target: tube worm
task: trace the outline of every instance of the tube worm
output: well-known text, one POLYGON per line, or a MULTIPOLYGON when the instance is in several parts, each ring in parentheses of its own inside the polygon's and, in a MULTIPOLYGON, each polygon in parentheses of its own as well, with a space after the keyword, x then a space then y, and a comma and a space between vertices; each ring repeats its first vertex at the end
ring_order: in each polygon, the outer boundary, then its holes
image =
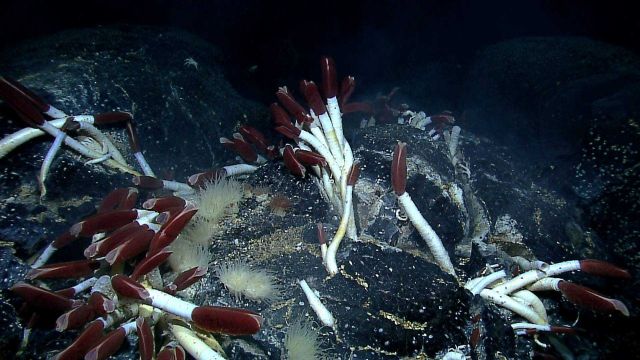
POLYGON ((149 229, 149 225, 141 225, 135 221, 116 230, 106 237, 99 241, 90 244, 84 251, 84 256, 88 258, 93 258, 102 257, 112 250, 126 241, 137 236, 149 229))
POLYGON ((283 160, 285 165, 289 171, 293 174, 297 176, 304 177, 306 173, 306 168, 298 159, 295 155, 293 147, 289 144, 286 144, 282 151, 283 160))
POLYGON ((72 308, 81 305, 82 301, 70 299, 45 289, 36 286, 21 282, 19 282, 9 289, 20 296, 27 303, 34 308, 52 312, 62 312, 67 311, 72 308))
POLYGON ((321 323, 326 326, 333 327, 335 323, 335 319, 327 308, 322 303, 318 297, 315 293, 309 286, 305 280, 300 280, 299 283, 305 294, 310 305, 318 317, 321 323))
POLYGON ((352 166, 348 176, 346 193, 343 202, 343 212, 340 224, 328 248, 325 260, 325 266, 330 275, 333 276, 338 273, 338 269, 336 261, 336 255, 340 244, 347 230, 349 219, 352 215, 352 196, 353 188, 358 178, 360 171, 359 166, 356 164, 352 166))
MULTIPOLYGON (((296 118, 297 124, 301 125, 305 123, 309 123, 313 121, 306 111, 303 106, 298 103, 289 92, 286 87, 281 87, 276 91, 276 96, 278 100, 287 111, 290 114, 296 118)), ((282 116, 274 116, 274 119, 277 123, 283 119, 282 116)), ((271 104, 272 115, 274 111, 273 106, 278 104, 271 104)), ((288 115, 284 114, 286 117, 289 124, 288 115)))
POLYGON ((86 324, 99 315, 103 316, 115 310, 115 303, 98 292, 93 292, 89 298, 87 303, 72 309, 59 316, 56 321, 56 330, 61 332, 70 329, 76 329, 86 324))
POLYGON ((73 225, 69 231, 70 235, 77 237, 86 237, 91 236, 97 233, 112 231, 133 221, 139 218, 154 213, 144 210, 117 210, 109 212, 98 214, 87 218, 73 225))
POLYGON ((150 244, 156 233, 152 230, 145 230, 139 232, 135 237, 131 237, 110 251, 105 256, 105 260, 112 266, 117 263, 122 263, 137 256, 145 251, 149 249, 150 244))
POLYGON ((584 259, 582 260, 575 260, 562 262, 550 265, 548 270, 546 272, 548 276, 554 276, 561 273, 579 270, 594 275, 625 279, 630 279, 630 275, 629 272, 605 261, 590 259, 584 259))
POLYGON ((345 106, 352 94, 355 89, 355 78, 352 76, 346 76, 342 81, 340 86, 340 90, 338 96, 339 103, 340 107, 344 109, 345 106))
POLYGON ((134 176, 132 180, 133 184, 141 188, 149 190, 156 190, 163 189, 177 192, 185 194, 190 194, 194 192, 192 187, 187 184, 175 181, 166 180, 162 180, 155 177, 143 175, 144 176, 134 176))
POLYGON ((93 273, 100 265, 99 261, 85 259, 83 260, 64 262, 46 265, 38 268, 33 268, 27 273, 26 278, 30 280, 39 279, 66 278, 79 278, 93 273))
POLYGON ((441 269, 455 277, 455 270, 451 262, 449 255, 444 247, 442 241, 419 211, 409 195, 406 191, 407 173, 406 158, 407 154, 406 143, 398 142, 395 148, 392 162, 391 175, 392 186, 397 196, 399 204, 403 208, 409 219, 425 241, 434 257, 435 261, 439 265, 441 269))
POLYGON ((164 224, 160 230, 154 236, 149 247, 149 255, 164 248, 174 241, 190 220, 199 209, 194 205, 196 204, 188 203, 183 209, 164 224))
POLYGON ((296 141, 299 139, 307 143, 317 151, 320 155, 324 157, 333 175, 334 179, 340 179, 341 172, 341 168, 328 148, 323 145, 315 136, 308 132, 294 127, 279 126, 274 129, 287 137, 296 141))
POLYGON ((224 360, 224 357, 222 356, 210 347, 203 341, 191 330, 185 327, 171 323, 169 330, 184 349, 196 360, 224 360))
POLYGON ((275 147, 269 144, 264 135, 260 131, 253 127, 246 125, 242 125, 239 129, 240 134, 245 138, 252 144, 262 152, 270 159, 274 159, 277 155, 277 151, 275 151, 275 147))
POLYGON ((114 190, 107 194, 98 207, 97 213, 103 213, 116 210, 129 210, 133 208, 137 200, 138 196, 138 189, 131 187, 125 188, 118 188, 114 190))
POLYGON ((323 263, 326 261, 327 248, 327 244, 326 237, 322 223, 317 223, 317 234, 318 240, 320 244, 321 252, 323 263))
POLYGON ((547 277, 536 282, 530 285, 529 290, 536 291, 553 290, 560 291, 565 298, 576 305, 596 311, 613 312, 617 311, 625 316, 629 316, 629 311, 625 304, 618 300, 609 298, 587 287, 578 285, 562 279, 547 277))
POLYGON ((237 138, 235 133, 234 135, 234 139, 229 139, 225 137, 220 137, 219 142, 224 146, 230 149, 238 154, 244 161, 248 163, 253 163, 258 161, 258 155, 252 146, 247 142, 244 139, 239 133, 237 138))
POLYGON ((89 122, 74 121, 74 117, 69 117, 61 129, 64 131, 77 131, 81 130, 102 145, 103 149, 106 154, 106 159, 110 158, 124 166, 129 166, 124 158, 118 149, 108 137, 89 122))
POLYGON ((339 102, 337 96, 338 89, 337 86, 337 79, 335 63, 332 58, 326 56, 321 58, 322 83, 324 96, 327 102, 326 107, 338 140, 341 149, 343 149, 345 141, 343 132, 342 117, 339 102))
POLYGON ((506 272, 503 270, 499 270, 501 271, 494 272, 490 274, 483 277, 472 279, 467 282, 464 287, 468 290, 474 295, 478 294, 484 289, 491 284, 497 281, 506 277, 506 272))
POLYGON ((132 321, 124 324, 113 330, 100 340, 97 345, 87 352, 85 356, 85 360, 103 360, 114 354, 120 349, 127 335, 135 331, 136 329, 136 321, 132 321))
POLYGON ((247 164, 237 164, 225 166, 219 169, 216 169, 205 172, 192 175, 188 178, 188 184, 196 188, 201 188, 208 182, 212 181, 229 176, 242 175, 251 173, 256 171, 258 167, 253 165, 247 164))
POLYGON ((541 332, 566 333, 574 333, 577 331, 574 327, 560 326, 554 326, 547 324, 537 324, 521 322, 511 324, 512 329, 515 330, 516 335, 529 335, 541 332))
POLYGON ((14 93, 19 94, 28 100, 32 104, 41 112, 52 118, 59 118, 66 117, 65 113, 51 105, 47 103, 39 96, 16 80, 12 78, 5 76, 0 76, 0 87, 12 88, 14 93))
POLYGON ((532 292, 524 289, 514 292, 511 296, 514 300, 519 301, 526 305, 530 307, 546 322, 548 322, 548 317, 545 306, 537 295, 532 292))
POLYGON ((98 319, 89 323, 75 340, 65 349, 54 356, 51 360, 77 360, 82 359, 89 350, 95 347, 103 336, 103 331, 105 327, 104 320, 98 319))
POLYGON ((177 275, 175 279, 168 285, 162 290, 167 293, 172 295, 179 291, 183 290, 187 288, 192 285, 199 280, 205 275, 207 269, 199 266, 189 269, 184 271, 177 275))
POLYGON ((186 354, 183 348, 179 345, 172 344, 168 344, 163 347, 158 353, 156 359, 159 360, 186 360, 186 354))
POLYGON ((507 295, 515 291, 533 283, 547 276, 545 272, 538 270, 529 270, 493 288, 493 291, 498 292, 496 293, 507 295))
POLYGON ((56 294, 69 298, 71 298, 82 292, 83 292, 94 286, 98 279, 94 277, 91 277, 71 287, 66 288, 56 291, 56 294))
POLYGON ((112 278, 112 285, 115 291, 121 295, 142 301, 152 306, 168 312, 193 322, 197 326, 207 331, 220 332, 232 335, 248 335, 257 333, 260 329, 262 321, 262 317, 258 314, 248 310, 233 308, 209 306, 197 306, 195 305, 160 291, 152 289, 146 289, 139 284, 122 275, 117 275, 112 278))
POLYGON ((339 139, 331 119, 321 98, 316 84, 312 81, 302 80, 300 84, 301 91, 304 95, 309 105, 313 112, 311 116, 316 115, 319 121, 330 151, 340 167, 343 167, 342 141, 339 139))
POLYGON ((130 276, 132 280, 136 281, 142 276, 148 273, 161 264, 173 253, 165 248, 151 255, 146 257, 138 262, 130 276))
POLYGON ((153 334, 149 320, 143 317, 138 317, 136 320, 136 331, 138 335, 138 345, 140 357, 141 360, 152 360, 154 353, 154 339, 153 334))
POLYGON ((538 324, 546 324, 546 321, 541 317, 532 309, 526 305, 519 302, 506 295, 498 293, 490 289, 485 288, 480 292, 480 296, 485 299, 499 306, 506 308, 528 320, 533 323, 538 324))
POLYGON ((321 167, 327 166, 326 160, 319 154, 315 152, 298 148, 294 148, 293 150, 296 159, 302 163, 308 165, 315 166, 313 165, 323 166, 321 167))
POLYGON ((40 198, 43 200, 47 192, 45 184, 46 178, 49 172, 52 163, 55 156, 59 150, 67 135, 65 132, 62 131, 57 134, 42 163, 39 174, 37 178, 39 186, 40 192, 40 198))
POLYGON ((151 167, 144 156, 142 151, 137 133, 134 122, 132 119, 126 122, 126 126, 127 132, 129 136, 130 146, 134 155, 138 163, 143 171, 144 175, 148 176, 155 177, 155 175, 151 167))
POLYGON ((162 212, 167 210, 171 208, 179 207, 183 207, 186 205, 186 201, 183 198, 175 196, 165 196, 167 197, 156 198, 152 198, 145 201, 142 206, 144 209, 151 210, 158 212, 162 212))

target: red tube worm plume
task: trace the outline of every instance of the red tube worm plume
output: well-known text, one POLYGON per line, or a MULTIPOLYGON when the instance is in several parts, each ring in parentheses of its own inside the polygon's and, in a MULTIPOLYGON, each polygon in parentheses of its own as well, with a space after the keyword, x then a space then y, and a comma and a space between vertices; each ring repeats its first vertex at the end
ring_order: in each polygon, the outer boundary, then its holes
POLYGON ((150 360, 153 358, 154 350, 154 339, 151 327, 148 320, 143 317, 138 317, 136 320, 136 329, 138 336, 139 340, 138 341, 140 357, 141 360, 150 360))
POLYGON ((148 273, 152 270, 157 267, 165 261, 173 252, 168 250, 165 248, 151 255, 146 257, 139 262, 134 269, 131 275, 131 279, 136 281, 142 276, 148 273))
MULTIPOLYGON (((288 91, 287 87, 280 87, 276 93, 276 96, 278 100, 287 111, 290 114, 295 117, 298 124, 308 123, 313 121, 307 113, 303 106, 298 103, 288 91)), ((289 115, 284 111, 288 123, 291 123, 289 119, 289 115)), ((276 124, 278 120, 274 113, 274 119, 276 119, 276 124)), ((272 106, 277 104, 275 102, 272 106)), ((272 110, 273 113, 273 107, 272 110)))
POLYGON ((127 240, 106 254, 105 259, 111 266, 117 263, 122 263, 137 256, 145 251, 149 249, 150 244, 156 233, 152 229, 137 232, 136 236, 131 237, 127 240))
POLYGON ((273 151, 275 148, 274 146, 269 144, 265 137, 260 131, 253 127, 246 125, 240 127, 239 131, 241 135, 262 152, 270 159, 277 157, 277 152, 273 151))
POLYGON ((130 122, 134 119, 131 113, 127 112, 115 111, 117 112, 107 112, 93 115, 93 123, 97 125, 107 124, 111 124, 123 122, 130 122))
POLYGON ((87 352, 98 344, 103 335, 104 323, 100 320, 94 320, 86 326, 80 335, 76 338, 72 344, 62 351, 54 356, 51 360, 75 360, 82 359, 87 352))
POLYGON ((392 186, 397 196, 404 194, 406 190, 407 175, 406 156, 407 156, 406 143, 398 142, 394 150, 394 151, 391 169, 391 174, 392 186))
POLYGON ((130 147, 131 147, 133 153, 140 153, 141 151, 140 143, 134 123, 131 119, 130 121, 127 121, 126 126, 127 131, 129 136, 130 147))
POLYGON ((283 157, 284 163, 287 168, 293 174, 297 176, 304 177, 306 173, 306 169, 298 160, 295 156, 293 148, 290 144, 286 144, 283 150, 283 157))
POLYGON ((157 360, 185 360, 186 356, 184 349, 180 346, 168 345, 163 347, 157 355, 157 360))
POLYGON ((59 249, 69 244, 74 241, 74 240, 78 238, 72 235, 71 234, 69 230, 67 230, 56 238, 52 243, 52 247, 59 249))
POLYGON ((340 88, 339 97, 338 95, 340 107, 343 108, 348 101, 352 94, 355 88, 355 80, 353 76, 348 76, 343 79, 340 88))
POLYGON ((84 257, 91 258, 102 257, 118 246, 131 238, 138 236, 138 234, 149 228, 148 225, 141 225, 135 221, 116 230, 102 240, 90 244, 84 251, 84 257))
POLYGON ((604 261, 591 259, 587 259, 583 260, 580 260, 580 270, 590 274, 625 279, 630 279, 631 277, 628 271, 618 267, 614 265, 604 261))
POLYGON ((300 89, 304 96, 309 106, 317 116, 319 116, 326 113, 326 108, 322 99, 320 95, 316 84, 312 81, 302 80, 300 83, 300 89))
POLYGON ((97 212, 102 213, 115 210, 117 206, 121 203, 128 192, 128 188, 117 188, 106 195, 99 205, 97 212))
POLYGON ((98 292, 93 292, 89 298, 87 303, 72 309, 61 315, 56 321, 56 330, 61 331, 78 328, 86 324, 97 316, 103 316, 114 311, 116 306, 114 302, 98 292))
POLYGON ((135 281, 124 275, 119 274, 112 277, 111 281, 113 289, 120 295, 130 298, 141 300, 147 304, 150 297, 149 292, 141 285, 135 281))
POLYGON ((234 134, 234 139, 229 139, 222 136, 219 140, 222 145, 230 149, 238 154, 245 162, 252 163, 256 161, 258 157, 256 152, 251 145, 244 140, 240 134, 234 134))
POLYGON ((173 295, 177 292, 185 289, 192 285, 196 282, 200 280, 206 273, 206 268, 200 267, 198 266, 184 271, 177 276, 173 281, 162 290, 169 294, 173 295))
POLYGON ((318 165, 324 167, 328 165, 325 158, 319 154, 315 152, 296 148, 294 150, 294 154, 297 160, 304 164, 309 165, 318 165))
POLYGON ((322 223, 317 223, 317 235, 320 245, 326 245, 326 235, 322 223))
POLYGON ((60 313, 82 304, 82 302, 80 301, 67 298, 45 289, 36 286, 21 282, 19 282, 9 289, 25 300, 29 305, 37 310, 42 310, 49 312, 60 313))
POLYGON ((39 279, 66 278, 76 278, 83 277, 92 273, 100 266, 100 262, 93 260, 88 260, 81 260, 57 263, 43 266, 38 268, 32 269, 27 273, 26 278, 30 280, 39 279))
POLYGON ((273 118, 276 125, 290 128, 294 128, 290 118, 286 111, 276 103, 272 103, 270 106, 270 110, 273 118))
POLYGON ((298 141, 298 139, 301 133, 301 130, 295 127, 280 126, 276 126, 275 130, 284 136, 295 141, 298 141))
POLYGON ((357 181, 359 177, 360 172, 360 168, 358 163, 356 163, 352 165, 347 177, 347 186, 354 186, 357 181))
POLYGON ((332 98, 337 96, 338 87, 337 86, 337 82, 336 67, 334 61, 331 57, 323 56, 321 60, 322 81, 323 93, 326 99, 332 98))
POLYGON ((156 190, 164 188, 163 180, 150 176, 140 175, 142 176, 134 176, 132 180, 133 184, 141 188, 149 190, 156 190))
POLYGON ((176 239, 176 238, 199 209, 194 204, 188 203, 183 210, 165 223, 160 230, 153 238, 149 247, 149 254, 151 254, 162 249, 167 246, 176 239))
POLYGON ((105 232, 114 230, 131 222, 137 219, 139 213, 135 210, 119 210, 110 212, 94 215, 72 226, 69 232, 72 236, 79 237, 88 237, 100 232, 105 232))
POLYGON ((145 201, 142 206, 144 209, 158 212, 162 212, 167 210, 171 208, 181 207, 182 208, 186 205, 186 201, 183 198, 175 196, 166 196, 168 197, 156 198, 152 198, 145 201))
POLYGON ((49 110, 51 106, 45 102, 42 98, 16 80, 12 78, 5 76, 0 76, 0 93, 6 92, 6 93, 12 95, 7 98, 21 97, 29 101, 38 111, 45 113, 49 110))
POLYGON ((261 329, 262 317, 258 314, 248 310, 233 308, 210 306, 201 306, 194 309, 190 317, 196 325, 203 330, 215 332, 223 332, 230 335, 249 335, 257 333, 261 329))
POLYGON ((31 97, 23 91, 16 87, 12 80, 9 80, 5 77, 0 77, 0 96, 17 114, 24 122, 33 127, 37 127, 44 124, 45 120, 40 110, 41 106, 36 105, 31 97))
POLYGON ((321 250, 321 255, 324 263, 326 257, 327 251, 327 244, 326 235, 322 223, 317 223, 317 235, 321 250))
POLYGON ((85 280, 73 286, 55 291, 56 294, 69 298, 73 297, 81 292, 85 291, 91 287, 97 282, 97 278, 93 277, 85 280))
POLYGON ((625 316, 629 316, 629 312, 626 306, 619 300, 607 298, 593 290, 586 287, 574 284, 568 281, 560 281, 558 284, 558 288, 567 299, 573 303, 580 306, 594 310, 610 312, 618 311, 625 316))
POLYGON ((116 353, 122 345, 131 327, 126 327, 127 323, 110 332, 98 342, 98 344, 91 349, 85 356, 85 360, 103 360, 116 353))
POLYGON ((197 188, 203 188, 206 183, 217 180, 223 178, 227 176, 226 170, 223 168, 217 169, 205 172, 195 174, 190 176, 187 181, 190 186, 197 188))

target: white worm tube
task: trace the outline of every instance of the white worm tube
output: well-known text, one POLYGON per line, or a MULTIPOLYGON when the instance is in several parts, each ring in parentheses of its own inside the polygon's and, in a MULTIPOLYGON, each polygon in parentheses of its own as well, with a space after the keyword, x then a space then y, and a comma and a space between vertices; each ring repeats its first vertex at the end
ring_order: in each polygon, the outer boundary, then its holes
POLYGON ((581 269, 580 260, 569 260, 571 261, 566 261, 554 264, 549 265, 548 269, 545 271, 548 276, 554 276, 563 273, 572 271, 576 271, 581 269))
POLYGON ((53 160, 61 147, 62 144, 67 135, 65 132, 60 131, 56 136, 42 163, 39 174, 38 179, 37 177, 40 190, 40 198, 43 199, 47 192, 45 184, 46 178, 53 160))
POLYGON ((454 276, 456 276, 455 271, 450 259, 449 255, 444 247, 442 241, 419 211, 407 192, 404 192, 403 194, 397 197, 399 203, 412 223, 426 242, 436 262, 441 268, 441 269, 454 276))
POLYGON ((544 305, 540 299, 532 292, 528 290, 520 290, 516 292, 511 296, 517 301, 520 301, 529 306, 546 322, 548 322, 548 316, 544 305))
POLYGON ((507 295, 513 292, 537 281, 547 276, 544 272, 537 270, 531 270, 516 276, 518 277, 513 278, 508 281, 493 288, 493 292, 494 291, 498 293, 507 295))
POLYGON ((318 297, 315 293, 309 286, 305 280, 300 280, 299 283, 305 294, 310 305, 316 314, 323 325, 331 327, 335 324, 335 320, 330 312, 322 303, 318 297))
POLYGON ((533 323, 538 324, 546 324, 545 320, 538 315, 533 309, 514 300, 507 295, 501 294, 494 291, 490 289, 485 289, 480 292, 480 296, 485 299, 499 306, 506 308, 528 320, 533 323))
POLYGON ((351 217, 352 203, 352 196, 353 186, 347 186, 345 199, 343 202, 343 213, 340 224, 328 248, 325 260, 325 266, 330 275, 333 276, 338 273, 338 269, 336 261, 336 255, 340 244, 346 232, 348 225, 350 215, 351 217))
POLYGON ((196 360, 224 360, 224 357, 209 347, 206 343, 201 340, 189 329, 185 327, 173 324, 169 326, 171 332, 183 348, 196 360))
POLYGON ((505 277, 506 277, 506 273, 503 269, 499 271, 495 272, 483 277, 469 280, 465 286, 465 288, 469 290, 472 294, 477 295, 485 288, 496 281, 505 277))
POLYGON ((234 164, 236 165, 232 165, 224 166, 223 169, 225 170, 226 176, 230 176, 239 175, 255 172, 257 170, 257 166, 246 164, 234 164))
POLYGON ((338 140, 338 142, 342 150, 346 141, 344 137, 342 120, 341 113, 338 102, 337 97, 332 97, 327 99, 326 107, 338 140))

